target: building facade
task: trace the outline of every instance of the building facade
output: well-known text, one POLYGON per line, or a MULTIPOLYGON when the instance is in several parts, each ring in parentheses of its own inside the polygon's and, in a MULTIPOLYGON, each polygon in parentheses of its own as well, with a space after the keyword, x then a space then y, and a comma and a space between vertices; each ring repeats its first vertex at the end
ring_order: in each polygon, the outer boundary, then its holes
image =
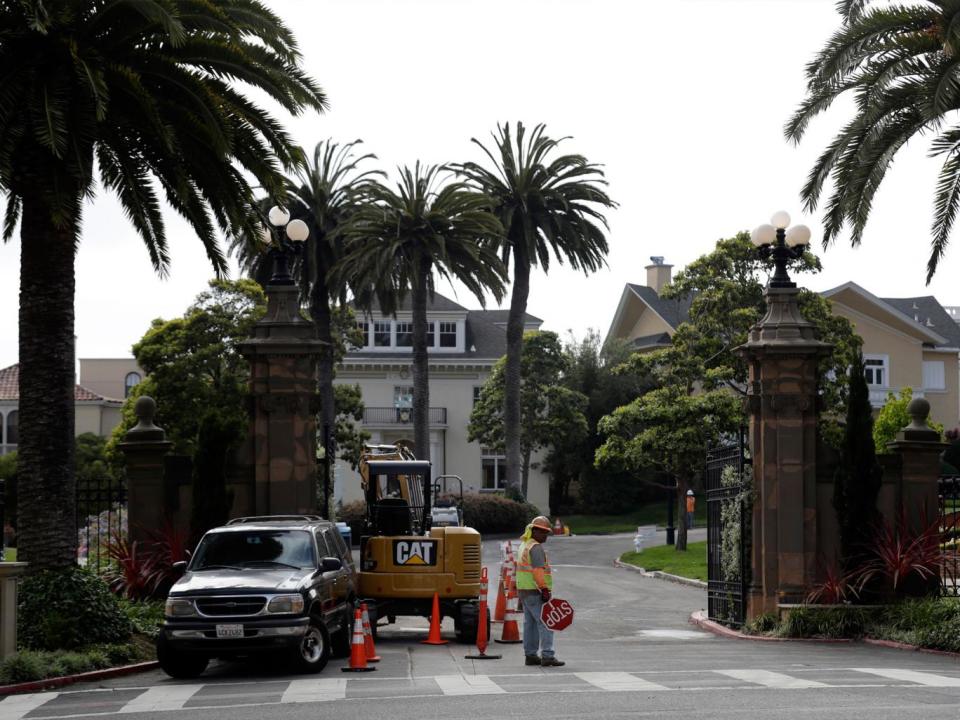
MULTIPOLYGON (((430 396, 430 455, 435 477, 450 474, 462 477, 465 492, 496 492, 504 489, 505 461, 504 455, 467 440, 470 413, 482 387, 497 360, 505 354, 507 311, 469 310, 438 293, 428 304, 428 345, 430 396)), ((364 340, 363 346, 351 349, 337 370, 336 384, 359 385, 365 406, 362 427, 371 433, 371 443, 391 443, 413 439, 412 412, 412 318, 409 297, 393 317, 374 311, 359 320, 358 325, 364 340)), ((362 498, 359 475, 344 461, 336 460, 334 490, 337 501, 348 502, 362 498)), ((547 476, 531 468, 527 500, 545 511, 549 508, 549 484, 547 476)), ((525 330, 538 330, 542 321, 528 314, 525 320, 525 330)))

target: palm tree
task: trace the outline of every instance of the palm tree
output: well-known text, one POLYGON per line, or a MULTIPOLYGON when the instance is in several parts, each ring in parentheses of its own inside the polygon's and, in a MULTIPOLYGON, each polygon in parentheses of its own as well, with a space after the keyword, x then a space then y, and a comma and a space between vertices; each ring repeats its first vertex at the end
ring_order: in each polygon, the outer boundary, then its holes
POLYGON ((401 169, 396 191, 380 182, 372 182, 366 190, 364 203, 346 226, 347 252, 340 271, 357 291, 358 305, 368 307, 375 296, 384 315, 394 314, 400 302, 410 291, 412 310, 412 357, 414 445, 417 458, 429 458, 429 397, 427 331, 427 301, 435 292, 435 275, 448 280, 457 279, 484 305, 486 291, 491 292, 498 301, 503 297, 505 270, 491 246, 491 240, 503 232, 500 223, 490 211, 488 198, 458 182, 441 183, 439 176, 446 168, 438 166, 421 166, 419 161, 413 170, 407 167, 401 169))
POLYGON ((493 166, 492 170, 472 162, 455 166, 456 170, 490 198, 494 212, 505 228, 499 244, 501 258, 507 267, 513 266, 512 291, 508 316, 504 414, 507 484, 519 491, 521 481, 520 400, 522 344, 531 268, 538 265, 547 273, 551 256, 589 274, 604 265, 608 247, 605 232, 609 227, 599 208, 617 207, 604 190, 606 183, 601 166, 590 163, 581 155, 550 156, 565 138, 555 140, 546 135, 544 124, 537 125, 528 138, 523 123, 517 123, 515 142, 509 123, 498 127, 493 151, 474 138, 493 166))
POLYGON ((931 155, 945 157, 935 192, 931 250, 927 268, 928 284, 946 248, 960 201, 960 127, 949 115, 960 107, 960 80, 957 73, 960 44, 960 6, 951 0, 929 0, 911 5, 880 4, 870 0, 842 0, 837 5, 843 17, 842 24, 807 68, 807 96, 785 127, 786 138, 799 143, 811 120, 842 96, 852 95, 856 102, 854 115, 817 159, 801 192, 808 211, 817 209, 826 180, 832 179, 834 189, 824 208, 824 247, 836 238, 847 222, 851 227, 851 244, 860 244, 875 195, 897 152, 913 137, 929 134, 931 155))
POLYGON ((301 156, 276 120, 233 87, 237 80, 257 88, 294 114, 326 105, 322 90, 300 70, 296 41, 280 19, 255 0, 124 0, 51 3, 38 0, 0 0, 0 64, 4 69, 0 92, 0 188, 7 197, 3 239, 10 240, 20 219, 21 277, 19 320, 21 533, 20 558, 31 563, 31 571, 68 566, 75 562, 75 484, 73 466, 74 404, 74 261, 80 238, 82 204, 96 190, 96 167, 103 187, 115 192, 144 244, 156 272, 166 275, 169 259, 160 196, 192 225, 218 275, 226 269, 216 233, 254 227, 253 192, 246 177, 251 176, 272 195, 280 196, 284 189, 280 166, 290 166, 301 156))
MULTIPOLYGON (((292 219, 302 219, 310 229, 302 262, 295 262, 292 270, 308 303, 317 338, 324 341, 318 363, 318 388, 321 401, 321 427, 326 426, 332 434, 335 426, 336 413, 333 383, 339 338, 334 332, 334 306, 345 306, 346 284, 337 284, 330 272, 343 256, 344 246, 341 230, 356 207, 356 199, 374 177, 385 175, 381 170, 360 171, 360 164, 377 156, 370 154, 354 156, 354 149, 363 142, 358 140, 341 145, 328 139, 317 144, 312 155, 287 183, 286 204, 292 219)), ((253 278, 266 285, 273 267, 264 253, 260 234, 242 233, 231 241, 231 249, 237 256, 242 268, 253 278)), ((273 201, 268 197, 260 202, 260 209, 264 214, 273 201)))

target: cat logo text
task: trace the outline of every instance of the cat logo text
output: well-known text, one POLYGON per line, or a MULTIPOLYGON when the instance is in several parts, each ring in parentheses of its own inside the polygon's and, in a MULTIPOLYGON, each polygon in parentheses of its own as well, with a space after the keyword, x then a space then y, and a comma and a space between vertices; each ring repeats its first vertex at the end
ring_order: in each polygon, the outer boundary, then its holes
POLYGON ((432 540, 394 540, 393 545, 395 565, 410 566, 431 566, 436 565, 437 560, 436 556, 437 542, 432 540))

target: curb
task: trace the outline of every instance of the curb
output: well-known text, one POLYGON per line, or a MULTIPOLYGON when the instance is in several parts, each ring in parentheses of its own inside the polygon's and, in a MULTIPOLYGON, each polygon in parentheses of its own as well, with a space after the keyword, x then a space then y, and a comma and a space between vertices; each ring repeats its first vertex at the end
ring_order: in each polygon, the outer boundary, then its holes
POLYGON ((865 644, 899 650, 918 652, 937 655, 944 656, 960 660, 960 653, 956 652, 926 648, 896 641, 871 638, 862 638, 865 644))
POLYGON ((0 696, 26 692, 36 692, 65 686, 80 682, 87 682, 129 675, 160 668, 156 660, 141 663, 97 670, 71 675, 6 685, 0 685, 0 696))
POLYGON ((748 635, 720 624, 707 618, 704 610, 692 612, 689 619, 690 623, 719 636, 742 640, 761 642, 797 642, 831 644, 848 644, 854 642, 851 638, 786 638, 763 636, 748 635))
POLYGON ((660 571, 647 571, 643 568, 627 563, 622 562, 618 558, 613 561, 614 567, 626 569, 639 573, 645 577, 664 580, 678 584, 705 589, 709 586, 707 583, 696 579, 683 577, 660 571))

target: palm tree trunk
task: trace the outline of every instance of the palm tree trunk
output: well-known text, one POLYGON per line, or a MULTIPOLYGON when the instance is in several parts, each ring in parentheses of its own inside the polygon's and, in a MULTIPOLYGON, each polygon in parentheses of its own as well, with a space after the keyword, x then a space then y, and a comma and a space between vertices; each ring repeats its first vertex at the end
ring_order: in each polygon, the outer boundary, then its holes
POLYGON ((524 322, 529 291, 530 266, 525 247, 520 243, 516 243, 513 248, 514 272, 512 293, 506 332, 506 346, 504 426, 506 458, 506 485, 521 491, 521 409, 520 405, 522 344, 523 340, 524 322))
POLYGON ((430 270, 430 259, 420 259, 420 267, 415 275, 411 290, 413 332, 412 347, 413 413, 415 454, 418 459, 426 460, 430 459, 429 427, 429 391, 427 333, 427 280, 430 270))
POLYGON ((74 298, 75 227, 54 227, 46 205, 24 198, 21 233, 21 277, 19 311, 19 434, 18 457, 19 505, 18 559, 29 563, 29 572, 69 567, 76 563, 77 536, 74 461, 74 398, 75 376, 74 298))
POLYGON ((528 485, 531 453, 531 449, 524 449, 522 452, 522 457, 521 474, 522 482, 521 487, 523 495, 526 499, 528 492, 528 485))
MULTIPOLYGON (((318 264, 311 295, 311 315, 314 321, 317 338, 325 343, 321 348, 317 364, 317 380, 321 406, 320 419, 321 442, 326 442, 325 453, 334 450, 336 411, 333 381, 335 374, 333 351, 332 325, 329 294, 322 264, 318 264)), ((327 475, 319 479, 323 496, 328 502, 332 495, 332 472, 334 457, 326 457, 324 465, 327 475)), ((331 517, 329 503, 322 511, 323 517, 331 517)))

